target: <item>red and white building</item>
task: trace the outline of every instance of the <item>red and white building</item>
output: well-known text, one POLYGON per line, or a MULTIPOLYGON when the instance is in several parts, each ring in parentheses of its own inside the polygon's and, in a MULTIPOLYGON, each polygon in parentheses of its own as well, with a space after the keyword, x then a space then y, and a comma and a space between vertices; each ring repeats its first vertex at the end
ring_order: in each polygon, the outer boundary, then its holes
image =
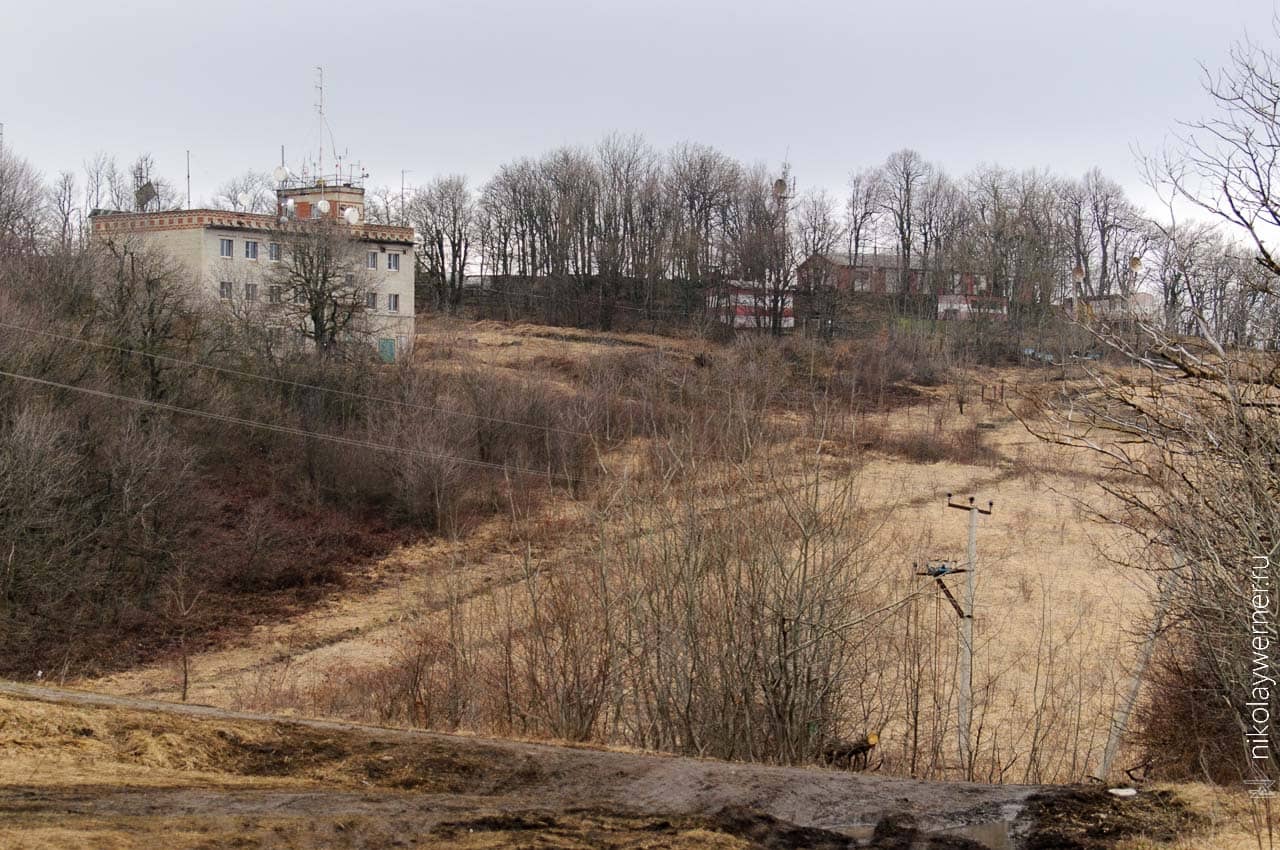
POLYGON ((737 329, 771 329, 775 302, 781 308, 781 328, 792 329, 795 325, 794 297, 792 292, 774 293, 762 286, 752 286, 740 281, 731 281, 725 286, 707 295, 706 306, 707 317, 737 329))

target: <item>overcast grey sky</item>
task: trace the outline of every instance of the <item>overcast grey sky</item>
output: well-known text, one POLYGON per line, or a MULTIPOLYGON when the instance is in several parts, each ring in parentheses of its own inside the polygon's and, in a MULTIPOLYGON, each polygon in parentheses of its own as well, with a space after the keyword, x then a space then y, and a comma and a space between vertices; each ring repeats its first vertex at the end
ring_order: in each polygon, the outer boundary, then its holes
POLYGON ((249 2, 9 2, 3 8, 5 37, 0 56, 0 116, 7 146, 31 160, 48 178, 102 150, 124 161, 150 150, 162 174, 181 184, 189 148, 196 202, 229 176, 278 164, 281 143, 293 167, 317 147, 313 65, 325 66, 327 113, 338 147, 365 164, 372 184, 399 187, 401 168, 412 185, 441 173, 466 172, 477 187, 503 162, 565 144, 592 144, 609 131, 639 132, 660 148, 685 139, 709 143, 744 161, 792 162, 799 185, 841 189, 850 170, 878 163, 897 148, 913 147, 957 175, 983 162, 1077 174, 1095 165, 1137 193, 1141 183, 1131 148, 1158 148, 1177 122, 1206 112, 1198 63, 1218 67, 1231 43, 1247 34, 1270 41, 1273 0, 1003 0, 874 2, 717 0, 545 0, 249 2))

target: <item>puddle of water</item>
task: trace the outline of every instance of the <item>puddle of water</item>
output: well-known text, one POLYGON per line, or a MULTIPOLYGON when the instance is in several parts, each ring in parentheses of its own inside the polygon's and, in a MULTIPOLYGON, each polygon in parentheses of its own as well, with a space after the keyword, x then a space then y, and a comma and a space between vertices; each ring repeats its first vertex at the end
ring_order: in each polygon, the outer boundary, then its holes
POLYGON ((986 823, 969 825, 952 829, 944 830, 941 834, 967 838, 982 844, 992 850, 1013 850, 1014 846, 1010 834, 1010 823, 1006 821, 997 821, 986 823))
MULTIPOLYGON (((929 835, 946 835, 966 838, 979 843, 992 850, 1016 850, 1010 829, 1018 808, 1017 806, 1009 819, 950 828, 942 830, 922 832, 922 837, 929 835)), ((869 845, 875 830, 874 825, 843 826, 839 831, 851 837, 862 845, 869 845)))

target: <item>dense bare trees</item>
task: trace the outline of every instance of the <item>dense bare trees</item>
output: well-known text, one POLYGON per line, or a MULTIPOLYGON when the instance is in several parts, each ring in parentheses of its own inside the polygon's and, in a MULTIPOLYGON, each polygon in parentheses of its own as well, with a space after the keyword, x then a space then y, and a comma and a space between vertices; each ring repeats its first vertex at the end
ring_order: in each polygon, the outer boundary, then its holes
MULTIPOLYGON (((1068 296, 1125 296, 1154 282, 1135 273, 1131 259, 1159 251, 1167 237, 1134 207, 1118 185, 1094 170, 1077 180, 984 166, 958 181, 914 150, 898 151, 881 166, 853 174, 841 223, 813 205, 814 191, 796 196, 787 171, 740 164, 707 147, 681 144, 662 156, 636 137, 610 136, 594 150, 566 149, 505 165, 483 191, 476 207, 474 248, 467 253, 470 270, 524 282, 518 290, 523 303, 549 320, 609 327, 615 315, 692 318, 703 312, 705 299, 733 281, 757 293, 762 327, 779 329, 782 305, 798 283, 794 269, 810 255, 845 249, 855 272, 868 245, 887 246, 896 260, 889 291, 928 296, 952 291, 959 274, 978 276, 981 293, 1011 298, 1014 315, 1042 320, 1053 304, 1068 296), (1077 294, 1071 271, 1078 266, 1084 274, 1077 294), (780 196, 772 189, 780 175, 787 187, 780 196)), ((439 250, 438 227, 425 252, 430 266, 453 252, 439 250)), ((835 303, 819 283, 811 303, 835 303)), ((455 271, 432 268, 432 279, 445 280, 455 271)))
MULTIPOLYGON (((1165 250, 1172 233, 1141 213, 1115 182, 1093 169, 1077 179, 984 166, 957 180, 913 149, 896 151, 882 165, 853 173, 840 222, 835 220, 818 190, 796 191, 789 169, 742 164, 709 147, 684 143, 662 154, 638 137, 612 135, 592 149, 565 148, 503 165, 472 202, 457 176, 439 180, 414 195, 413 205, 423 240, 422 269, 439 305, 455 310, 463 294, 456 283, 468 272, 486 279, 476 295, 508 317, 533 314, 547 321, 609 328, 617 319, 697 322, 712 299, 722 304, 729 283, 754 293, 760 328, 777 332, 798 284, 797 266, 814 253, 847 252, 858 288, 867 286, 859 268, 869 247, 887 248, 888 290, 934 317, 929 297, 952 292, 963 276, 977 293, 1009 298, 1014 330, 1046 322, 1054 305, 1071 296, 1124 298, 1159 286, 1149 266, 1145 274, 1132 260, 1153 260, 1165 250), (1078 267, 1084 275, 1077 285, 1071 272, 1078 267)), ((834 274, 802 294, 817 316, 840 313, 834 274)), ((1253 309, 1236 279, 1218 300, 1239 312, 1253 309)), ((1261 336, 1247 333, 1239 338, 1256 344, 1261 336)))
POLYGON ((24 159, 0 147, 0 256, 16 254, 33 249, 37 244, 40 236, 44 189, 40 179, 33 167, 24 159))
POLYGON ((437 179, 415 193, 409 204, 408 215, 421 241, 420 256, 421 272, 429 282, 434 295, 437 309, 456 309, 461 303, 464 279, 467 273, 475 233, 476 205, 465 176, 453 175, 437 179))
POLYGON ((1148 701, 1141 715, 1141 742, 1150 764, 1165 775, 1230 781, 1280 778, 1273 656, 1276 635, 1275 574, 1280 528, 1276 502, 1280 489, 1280 391, 1274 354, 1237 348, 1250 343, 1275 312, 1280 271, 1275 262, 1276 210, 1269 174, 1280 149, 1279 90, 1276 55, 1248 44, 1234 50, 1230 67, 1206 81, 1218 113, 1190 126, 1181 151, 1154 168, 1165 189, 1215 215, 1248 240, 1243 251, 1209 223, 1197 222, 1130 228, 1116 189, 1094 175, 1073 196, 1073 213, 1086 212, 1097 236, 1097 290, 1128 289, 1124 269, 1111 260, 1152 240, 1151 265, 1162 295, 1164 316, 1139 323, 1136 337, 1099 330, 1099 336, 1128 358, 1130 370, 1097 372, 1088 387, 1047 401, 1056 420, 1046 437, 1092 450, 1111 467, 1104 486, 1122 506, 1104 515, 1144 541, 1131 559, 1132 566, 1152 574, 1161 599, 1152 609, 1172 614, 1167 625, 1158 620, 1165 643, 1157 654, 1148 701))
POLYGON ((265 172, 247 171, 241 175, 230 179, 219 186, 209 204, 212 208, 259 214, 270 214, 276 211, 275 183, 271 175, 265 172))
POLYGON ((97 259, 101 266, 94 295, 99 321, 113 349, 113 367, 119 381, 125 386, 133 383, 136 376, 146 398, 153 401, 162 401, 172 394, 175 368, 164 356, 187 347, 184 343, 197 334, 200 320, 191 287, 185 278, 186 270, 167 256, 142 242, 109 240, 102 245, 97 259))
POLYGON ((794 295, 795 244, 788 233, 793 203, 793 188, 788 170, 784 168, 783 176, 775 178, 761 165, 742 171, 725 213, 723 262, 727 278, 751 292, 755 303, 757 328, 780 336, 783 331, 783 318, 794 295))

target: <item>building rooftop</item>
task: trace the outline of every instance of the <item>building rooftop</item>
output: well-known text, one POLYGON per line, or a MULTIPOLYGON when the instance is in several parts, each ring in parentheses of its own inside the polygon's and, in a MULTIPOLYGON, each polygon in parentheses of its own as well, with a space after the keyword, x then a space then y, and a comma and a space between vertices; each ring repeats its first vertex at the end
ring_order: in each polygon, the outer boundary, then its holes
MULTIPOLYGON (((822 258, 835 265, 846 267, 871 268, 898 268, 900 264, 900 258, 897 253, 887 252, 860 253, 855 255, 845 252, 822 253, 822 258)), ((921 260, 917 257, 912 259, 912 268, 917 267, 921 260)))
MULTIPOLYGON (((214 227, 255 231, 279 231, 282 223, 276 215, 203 208, 154 212, 130 212, 95 210, 90 215, 93 232, 97 234, 119 234, 214 227)), ((415 240, 413 228, 363 222, 350 226, 356 239, 362 240, 413 244, 415 240)))

